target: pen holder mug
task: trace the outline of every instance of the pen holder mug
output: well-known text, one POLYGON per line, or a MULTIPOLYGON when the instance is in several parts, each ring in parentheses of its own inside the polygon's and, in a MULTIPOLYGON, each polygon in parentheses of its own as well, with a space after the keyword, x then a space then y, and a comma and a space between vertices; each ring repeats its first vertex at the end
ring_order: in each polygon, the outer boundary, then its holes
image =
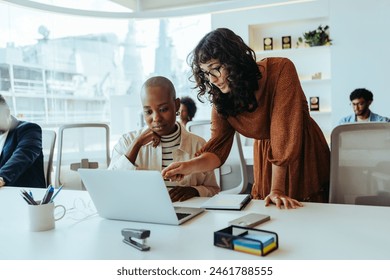
POLYGON ((51 203, 34 205, 28 205, 29 219, 29 225, 30 231, 43 231, 50 230, 55 228, 55 222, 61 219, 65 216, 66 212, 66 208, 62 205, 55 205, 52 201, 51 203), (55 217, 54 213, 56 208, 62 208, 63 211, 59 217, 55 217))

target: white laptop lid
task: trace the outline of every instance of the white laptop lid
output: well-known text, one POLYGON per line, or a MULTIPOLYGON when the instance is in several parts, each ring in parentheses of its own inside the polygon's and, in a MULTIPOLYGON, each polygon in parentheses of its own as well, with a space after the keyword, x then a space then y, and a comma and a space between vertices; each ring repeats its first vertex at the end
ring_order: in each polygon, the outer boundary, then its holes
POLYGON ((148 170, 136 170, 138 171, 122 170, 90 169, 79 169, 78 171, 89 194, 100 216, 104 218, 111 219, 174 225, 178 225, 190 219, 205 210, 201 208, 194 208, 180 207, 180 212, 188 215, 179 221, 160 172, 148 170))

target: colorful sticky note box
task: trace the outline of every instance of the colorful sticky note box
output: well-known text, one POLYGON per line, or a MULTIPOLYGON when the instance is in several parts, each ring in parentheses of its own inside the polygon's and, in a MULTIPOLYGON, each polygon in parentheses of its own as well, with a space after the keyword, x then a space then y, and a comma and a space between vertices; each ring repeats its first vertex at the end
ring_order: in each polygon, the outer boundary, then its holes
POLYGON ((274 232, 256 229, 237 226, 230 226, 221 230, 214 232, 214 244, 215 246, 260 256, 264 256, 278 248, 278 235, 274 232))

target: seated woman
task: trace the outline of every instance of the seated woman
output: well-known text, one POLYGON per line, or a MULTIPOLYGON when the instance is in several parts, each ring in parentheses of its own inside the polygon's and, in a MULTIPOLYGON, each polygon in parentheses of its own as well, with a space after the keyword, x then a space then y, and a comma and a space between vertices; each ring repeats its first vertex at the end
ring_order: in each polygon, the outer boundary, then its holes
MULTIPOLYGON (((156 170, 160 171, 171 163, 176 161, 191 160, 195 154, 205 143, 204 139, 185 130, 181 125, 176 122, 176 116, 179 110, 180 104, 180 99, 176 97, 175 89, 171 81, 164 77, 160 76, 156 76, 149 79, 143 84, 141 92, 141 99, 144 117, 147 127, 139 131, 124 134, 114 148, 109 169, 127 169, 132 170, 141 169, 156 170)), ((186 175, 177 182, 165 180, 167 187, 171 187, 169 193, 173 202, 178 201, 182 201, 197 196, 202 196, 206 197, 215 195, 220 189, 218 185, 213 171, 208 171, 186 175)))

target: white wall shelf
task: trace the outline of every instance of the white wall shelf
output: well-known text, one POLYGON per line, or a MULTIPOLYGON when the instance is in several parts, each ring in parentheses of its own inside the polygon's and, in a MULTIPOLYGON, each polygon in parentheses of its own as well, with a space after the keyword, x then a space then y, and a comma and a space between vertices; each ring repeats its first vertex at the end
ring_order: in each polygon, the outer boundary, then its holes
POLYGON ((268 56, 270 55, 277 56, 292 55, 292 54, 304 52, 306 54, 309 52, 314 52, 312 53, 318 52, 329 51, 331 46, 325 45, 327 46, 322 46, 306 47, 302 46, 298 47, 294 47, 287 49, 279 49, 255 51, 256 55, 262 56, 264 55, 268 56))
POLYGON ((329 110, 326 110, 322 111, 310 111, 310 115, 320 116, 321 115, 325 115, 323 116, 327 115, 330 115, 331 113, 331 111, 329 110))
POLYGON ((330 85, 331 81, 331 79, 329 78, 322 78, 320 79, 300 79, 301 85, 305 86, 306 85, 311 85, 328 84, 330 85))
POLYGON ((312 76, 319 72, 321 73, 323 79, 331 79, 330 54, 331 47, 327 46, 323 46, 321 47, 312 47, 302 48, 283 50, 276 50, 264 51, 256 52, 257 59, 261 59, 269 57, 285 57, 291 60, 294 64, 297 70, 299 76, 301 80, 312 80, 312 76))
POLYGON ((331 63, 331 45, 310 47, 301 43, 297 46, 298 39, 305 32, 316 29, 320 25, 327 25, 328 21, 327 17, 317 17, 319 18, 299 19, 286 21, 254 24, 248 24, 249 36, 249 45, 256 53, 257 60, 272 57, 285 57, 291 60, 295 65, 301 84, 303 90, 309 102, 310 97, 319 97, 320 111, 310 111, 310 115, 318 124, 324 133, 326 138, 329 139, 332 128, 331 123, 331 63), (263 39, 267 37, 273 37, 273 50, 264 50, 263 45, 263 39), (283 49, 281 41, 282 36, 291 36, 291 48, 283 49), (321 79, 312 78, 320 73, 321 79))

